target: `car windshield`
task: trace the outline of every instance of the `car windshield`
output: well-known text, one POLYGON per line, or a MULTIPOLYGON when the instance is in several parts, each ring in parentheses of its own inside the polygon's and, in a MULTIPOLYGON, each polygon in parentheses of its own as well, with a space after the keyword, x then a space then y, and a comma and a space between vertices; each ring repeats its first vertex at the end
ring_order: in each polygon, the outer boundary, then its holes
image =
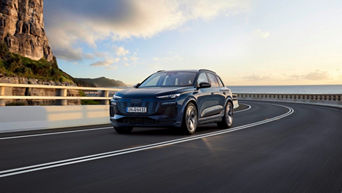
POLYGON ((139 87, 139 88, 148 87, 175 87, 192 86, 194 85, 194 81, 196 76, 196 72, 157 72, 145 80, 139 87))

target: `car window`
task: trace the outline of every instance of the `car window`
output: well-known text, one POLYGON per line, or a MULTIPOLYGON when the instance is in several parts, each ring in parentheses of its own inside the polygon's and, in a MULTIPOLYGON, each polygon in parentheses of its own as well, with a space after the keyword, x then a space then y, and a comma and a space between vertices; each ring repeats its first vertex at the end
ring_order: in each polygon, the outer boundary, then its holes
POLYGON ((200 73, 199 77, 198 75, 197 84, 199 85, 201 83, 209 83, 209 81, 207 77, 206 73, 200 73))
POLYGON ((139 88, 148 87, 168 87, 187 86, 193 86, 194 84, 194 80, 196 76, 196 72, 185 72, 181 71, 177 72, 178 71, 172 72, 174 71, 170 72, 159 72, 154 74, 145 80, 139 87, 139 88))
POLYGON ((218 76, 215 77, 217 78, 219 85, 219 87, 224 87, 224 85, 220 77, 218 76))
POLYGON ((161 74, 160 74, 156 73, 158 74, 154 74, 142 83, 140 87, 142 86, 147 87, 153 86, 158 84, 159 81, 161 77, 161 74))
POLYGON ((212 87, 218 87, 219 85, 218 81, 215 75, 211 73, 207 73, 211 86, 212 87))

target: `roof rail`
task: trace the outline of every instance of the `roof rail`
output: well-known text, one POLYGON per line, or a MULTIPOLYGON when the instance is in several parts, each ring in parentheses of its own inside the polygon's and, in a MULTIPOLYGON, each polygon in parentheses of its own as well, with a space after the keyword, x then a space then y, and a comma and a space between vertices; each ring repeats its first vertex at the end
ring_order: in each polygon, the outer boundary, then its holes
POLYGON ((160 71, 156 71, 159 72, 164 72, 166 70, 158 70, 160 71))
POLYGON ((214 71, 206 69, 199 69, 199 71, 207 71, 212 72, 216 74, 214 71))

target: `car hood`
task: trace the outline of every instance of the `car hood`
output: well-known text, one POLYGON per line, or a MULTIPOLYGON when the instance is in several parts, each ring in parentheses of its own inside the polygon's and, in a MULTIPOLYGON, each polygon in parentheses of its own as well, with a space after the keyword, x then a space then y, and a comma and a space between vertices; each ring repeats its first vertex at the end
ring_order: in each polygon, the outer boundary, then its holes
POLYGON ((149 87, 147 88, 134 88, 122 90, 118 92, 117 93, 116 95, 123 97, 131 98, 142 97, 152 97, 164 95, 179 93, 185 92, 195 88, 189 87, 149 87))

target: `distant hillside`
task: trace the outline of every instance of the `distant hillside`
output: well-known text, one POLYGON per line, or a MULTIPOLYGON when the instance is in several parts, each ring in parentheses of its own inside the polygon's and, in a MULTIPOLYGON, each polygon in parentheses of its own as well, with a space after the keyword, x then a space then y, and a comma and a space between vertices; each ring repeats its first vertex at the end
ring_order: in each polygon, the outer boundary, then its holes
POLYGON ((92 79, 88 78, 74 78, 76 82, 79 86, 94 87, 125 87, 126 85, 126 84, 119 80, 110 79, 105 77, 99 77, 101 78, 96 78, 92 79))

